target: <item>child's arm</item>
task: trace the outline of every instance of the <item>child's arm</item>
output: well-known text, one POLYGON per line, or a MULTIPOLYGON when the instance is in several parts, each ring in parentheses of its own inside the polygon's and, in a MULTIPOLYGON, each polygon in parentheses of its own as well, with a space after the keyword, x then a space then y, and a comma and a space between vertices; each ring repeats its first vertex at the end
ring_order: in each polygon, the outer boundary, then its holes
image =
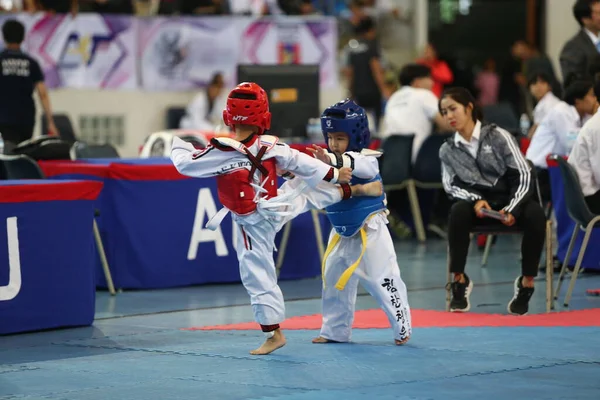
MULTIPOLYGON (((351 168, 353 172, 352 174, 358 178, 363 179, 374 179, 379 173, 379 166, 377 158, 373 156, 367 156, 358 152, 347 152, 338 157, 332 153, 328 153, 336 157, 336 162, 341 157, 341 167, 347 167, 351 168)), ((339 161, 333 166, 339 168, 339 161)))
POLYGON ((279 167, 284 170, 288 171, 305 181, 310 187, 316 187, 321 181, 325 181, 333 183, 348 183, 351 176, 347 177, 345 173, 341 175, 339 170, 292 148, 285 144, 278 143, 271 151, 274 152, 274 156, 279 167))
POLYGON ((379 174, 379 165, 376 157, 372 156, 367 156, 359 152, 347 152, 342 154, 330 152, 319 146, 313 145, 313 148, 309 148, 316 158, 338 169, 344 167, 352 169, 352 175, 362 179, 372 179, 379 174))
POLYGON ((225 160, 218 156, 221 152, 215 149, 212 145, 208 145, 204 150, 198 150, 190 143, 184 141, 178 137, 174 137, 172 142, 171 159, 177 170, 183 175, 199 178, 211 177, 217 175, 221 168, 222 164, 225 160))

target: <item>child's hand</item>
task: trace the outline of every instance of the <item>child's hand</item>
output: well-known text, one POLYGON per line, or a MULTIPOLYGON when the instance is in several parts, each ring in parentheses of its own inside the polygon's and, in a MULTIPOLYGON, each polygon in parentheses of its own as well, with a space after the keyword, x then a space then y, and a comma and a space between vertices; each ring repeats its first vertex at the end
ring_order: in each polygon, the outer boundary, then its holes
POLYGON ((327 151, 323 148, 314 144, 313 144, 311 149, 309 146, 308 150, 312 153, 314 157, 327 164, 330 165, 330 160, 327 154, 327 151))
POLYGON ((339 169, 339 173, 337 183, 343 184, 348 183, 349 183, 352 178, 352 169, 347 167, 343 167, 339 169))

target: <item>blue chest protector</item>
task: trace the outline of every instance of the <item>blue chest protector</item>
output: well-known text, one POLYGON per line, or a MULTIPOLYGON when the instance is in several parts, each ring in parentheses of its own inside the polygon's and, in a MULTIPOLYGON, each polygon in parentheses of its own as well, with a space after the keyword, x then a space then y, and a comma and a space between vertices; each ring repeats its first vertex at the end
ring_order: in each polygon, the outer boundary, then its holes
MULTIPOLYGON (((350 237, 356 234, 361 228, 366 221, 368 217, 375 213, 387 209, 384 203, 385 197, 385 193, 378 197, 355 197, 345 200, 339 202, 326 208, 327 215, 331 223, 338 234, 345 237, 350 237)), ((352 177, 351 184, 363 184, 376 181, 382 181, 379 173, 374 179, 361 179, 356 177, 352 177)))

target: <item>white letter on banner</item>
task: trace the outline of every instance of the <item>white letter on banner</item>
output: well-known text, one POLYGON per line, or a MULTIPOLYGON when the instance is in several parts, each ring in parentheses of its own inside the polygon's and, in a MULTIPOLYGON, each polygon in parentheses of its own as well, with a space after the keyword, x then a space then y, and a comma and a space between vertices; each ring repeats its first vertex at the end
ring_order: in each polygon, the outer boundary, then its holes
POLYGON ((220 226, 214 231, 207 229, 203 229, 206 213, 208 221, 217 213, 216 206, 209 188, 202 188, 199 192, 192 235, 188 252, 188 260, 192 260, 196 259, 198 250, 198 244, 206 242, 214 242, 217 256, 228 256, 228 251, 220 226))
POLYGON ((17 217, 11 217, 7 219, 8 256, 9 260, 9 281, 7 286, 0 286, 0 301, 6 301, 14 299, 17 296, 21 289, 21 270, 18 233, 17 217))

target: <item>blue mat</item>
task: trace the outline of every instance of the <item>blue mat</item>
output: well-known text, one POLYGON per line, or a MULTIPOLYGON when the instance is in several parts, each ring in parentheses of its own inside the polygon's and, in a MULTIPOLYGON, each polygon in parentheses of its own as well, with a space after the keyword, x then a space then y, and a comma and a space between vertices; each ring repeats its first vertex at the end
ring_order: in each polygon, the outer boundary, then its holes
POLYGON ((3 347, 0 351, 0 399, 37 399, 41 398, 78 399, 223 399, 317 399, 321 400, 374 398, 381 399, 481 399, 483 395, 491 399, 597 398, 600 390, 600 328, 417 328, 408 346, 394 346, 388 330, 356 330, 351 344, 315 345, 309 343, 316 331, 287 331, 288 345, 271 355, 260 357, 250 356, 247 352, 261 344, 262 335, 255 331, 190 331, 170 330, 103 336, 95 332, 93 337, 59 341, 28 347, 3 347))

